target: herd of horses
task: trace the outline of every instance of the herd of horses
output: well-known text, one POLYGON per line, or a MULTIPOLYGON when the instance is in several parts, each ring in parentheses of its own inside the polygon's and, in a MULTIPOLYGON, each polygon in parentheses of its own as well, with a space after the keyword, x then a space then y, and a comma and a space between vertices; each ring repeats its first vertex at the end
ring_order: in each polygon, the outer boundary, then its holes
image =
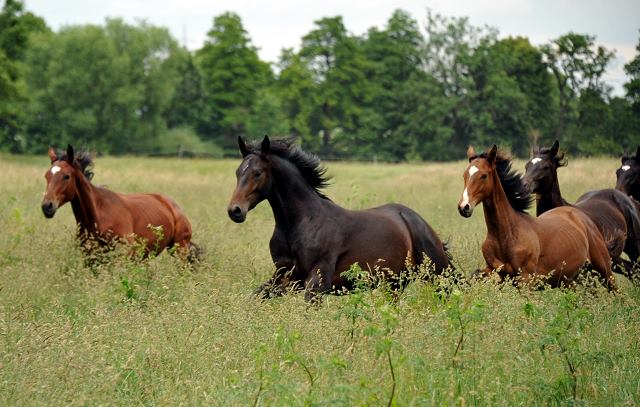
MULTIPOLYGON (((319 294, 349 290, 353 283, 344 273, 356 263, 365 273, 381 275, 398 289, 408 269, 427 263, 435 275, 454 269, 447 246, 423 218, 411 208, 395 203, 358 211, 341 208, 323 193, 328 181, 325 168, 317 157, 304 151, 289 139, 270 139, 266 135, 262 141, 250 143, 237 139, 242 161, 236 171, 237 183, 228 207, 228 215, 233 222, 243 223, 249 211, 266 199, 274 212, 275 226, 269 245, 276 272, 254 292, 262 299, 297 290, 305 290, 305 299, 312 301, 319 294)), ((613 271, 633 278, 640 247, 640 146, 634 156, 624 156, 617 172, 617 187, 584 193, 573 205, 562 199, 556 171, 567 163, 557 141, 551 147, 535 149, 523 176, 512 169, 512 160, 493 146, 488 152, 478 153, 470 146, 467 152, 469 163, 463 174, 464 188, 457 209, 463 217, 470 217, 478 204, 482 204, 488 234, 481 248, 487 266, 473 274, 480 276, 498 275, 502 279, 510 277, 524 285, 544 283, 554 286, 571 284, 585 268, 595 271, 610 290, 616 289, 613 271), (527 213, 536 196, 536 218, 527 213)), ((47 184, 42 203, 43 214, 48 218, 53 217, 60 206, 70 202, 78 227, 78 236, 85 250, 109 245, 115 241, 129 243, 142 242, 145 255, 157 254, 166 249, 189 262, 197 262, 202 250, 192 242, 191 224, 174 200, 160 194, 123 194, 92 184, 92 159, 88 152, 77 152, 69 145, 65 152, 49 148, 50 167, 45 174, 47 184)))

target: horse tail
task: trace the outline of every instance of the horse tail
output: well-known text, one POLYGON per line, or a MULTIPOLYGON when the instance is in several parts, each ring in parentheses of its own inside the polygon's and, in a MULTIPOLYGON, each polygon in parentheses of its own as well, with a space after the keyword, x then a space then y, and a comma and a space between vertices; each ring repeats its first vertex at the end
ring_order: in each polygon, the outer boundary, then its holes
POLYGON ((448 243, 443 243, 435 232, 421 216, 411 210, 398 211, 400 217, 406 225, 412 244, 412 253, 415 266, 422 264, 428 259, 434 266, 434 272, 439 275, 448 268, 454 269, 451 255, 448 251, 448 243))
POLYGON ((204 254, 205 254, 204 250, 201 246, 197 244, 190 240, 187 255, 187 260, 190 264, 194 264, 199 262, 203 260, 204 258, 204 254))

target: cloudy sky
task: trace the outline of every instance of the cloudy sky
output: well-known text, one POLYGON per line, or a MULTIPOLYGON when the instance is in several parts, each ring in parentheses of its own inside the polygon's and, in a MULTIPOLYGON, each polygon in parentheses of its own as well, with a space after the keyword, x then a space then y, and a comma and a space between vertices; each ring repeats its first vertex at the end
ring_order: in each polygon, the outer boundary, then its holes
POLYGON ((450 16, 468 16, 473 25, 489 25, 497 28, 501 36, 520 35, 528 37, 535 46, 570 31, 595 35, 598 43, 616 51, 616 58, 612 62, 606 75, 607 82, 613 85, 615 94, 622 93, 622 85, 626 80, 622 66, 634 57, 640 29, 640 0, 398 0, 317 0, 313 1, 277 0, 264 1, 232 0, 25 0, 27 9, 44 18, 49 26, 56 30, 65 25, 90 23, 101 24, 106 17, 121 17, 130 23, 142 18, 153 24, 168 27, 175 37, 192 49, 200 48, 212 23, 213 17, 226 11, 233 11, 239 14, 263 60, 275 62, 283 47, 298 47, 302 36, 313 29, 313 21, 323 17, 342 15, 348 30, 355 34, 362 34, 371 26, 383 26, 395 8, 400 8, 410 12, 422 25, 428 8, 435 12, 450 16))

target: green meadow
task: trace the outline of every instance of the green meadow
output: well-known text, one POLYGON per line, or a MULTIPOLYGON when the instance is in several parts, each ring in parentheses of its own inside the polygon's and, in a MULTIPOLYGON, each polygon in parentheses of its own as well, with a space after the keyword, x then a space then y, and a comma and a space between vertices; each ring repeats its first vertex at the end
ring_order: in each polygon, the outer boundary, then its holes
MULTIPOLYGON (((227 405, 231 406, 416 405, 561 405, 634 406, 640 404, 640 287, 616 274, 620 293, 613 295, 591 280, 573 289, 522 290, 490 280, 450 287, 446 296, 437 288, 448 281, 412 282, 396 299, 383 287, 359 290, 347 296, 324 296, 321 307, 308 306, 301 293, 266 301, 253 300, 250 293, 273 272, 268 243, 274 225, 271 211, 266 201, 250 212, 244 224, 231 223, 225 210, 235 185, 235 170, 240 160, 194 160, 96 157, 94 182, 122 192, 161 192, 176 199, 192 222, 195 241, 206 250, 205 260, 194 270, 166 253, 149 260, 128 259, 125 248, 119 248, 98 264, 88 266, 75 240, 75 224, 70 205, 60 208, 54 218, 47 221, 39 210, 49 158, 2 156, 0 168, 0 405, 227 405)), ((466 161, 449 163, 385 164, 326 162, 333 180, 326 193, 338 204, 355 210, 392 202, 403 203, 419 212, 450 245, 456 267, 466 275, 484 264, 480 249, 486 230, 480 209, 468 220, 456 213, 466 161)), ((564 197, 571 202, 587 190, 614 187, 618 159, 575 159, 558 172, 564 197)), ((514 165, 521 170, 525 163, 516 160, 514 165)))

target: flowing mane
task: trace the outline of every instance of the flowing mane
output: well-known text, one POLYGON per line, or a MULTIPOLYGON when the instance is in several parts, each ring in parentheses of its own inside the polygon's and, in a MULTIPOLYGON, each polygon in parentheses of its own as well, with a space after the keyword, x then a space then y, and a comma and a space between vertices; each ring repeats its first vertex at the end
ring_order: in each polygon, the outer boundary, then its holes
MULTIPOLYGON (((496 171, 504 191, 512 207, 517 211, 524 213, 530 208, 533 202, 533 198, 530 191, 525 187, 520 174, 511 168, 512 160, 513 159, 499 151, 495 160, 496 171)), ((481 153, 469 158, 469 162, 477 158, 487 158, 487 153, 481 153)))
MULTIPOLYGON (((321 190, 328 186, 330 178, 326 174, 326 167, 323 166, 319 158, 315 155, 304 151, 296 144, 291 137, 286 139, 270 139, 270 154, 277 156, 290 162, 299 170, 303 178, 315 191, 321 198, 330 200, 321 190)), ((248 149, 254 154, 260 154, 260 141, 247 144, 248 149)))
POLYGON ((551 158, 556 167, 557 168, 567 166, 568 162, 567 158, 565 157, 565 153, 558 151, 554 157, 550 157, 552 148, 550 147, 541 147, 543 148, 538 148, 534 150, 534 155, 547 158, 547 157, 551 158))
MULTIPOLYGON (((74 153, 75 160, 80 164, 83 173, 88 180, 92 179, 94 175, 93 170, 93 162, 90 151, 78 151, 74 153)), ((68 161, 67 153, 63 150, 58 150, 57 153, 58 160, 63 161, 68 161)))

